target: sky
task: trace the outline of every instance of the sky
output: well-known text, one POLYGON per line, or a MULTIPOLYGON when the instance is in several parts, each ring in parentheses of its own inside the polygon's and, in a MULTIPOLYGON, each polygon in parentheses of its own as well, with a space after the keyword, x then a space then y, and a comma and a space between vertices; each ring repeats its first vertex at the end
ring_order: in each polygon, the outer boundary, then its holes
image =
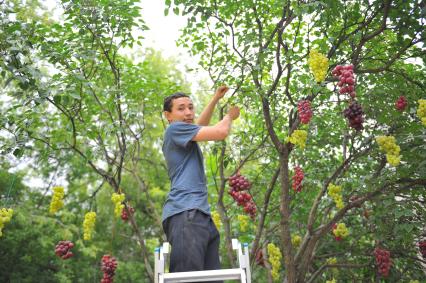
POLYGON ((141 0, 142 14, 143 18, 150 30, 144 32, 145 44, 155 48, 157 50, 161 50, 165 56, 170 57, 187 56, 182 48, 177 48, 175 43, 178 38, 180 33, 179 30, 185 26, 186 22, 186 17, 182 16, 177 16, 173 13, 169 13, 167 17, 163 15, 166 7, 164 1, 160 0, 141 0))
POLYGON ((154 48, 154 49, 162 52, 163 56, 176 58, 180 61, 177 67, 184 74, 186 79, 192 84, 192 89, 191 93, 195 93, 196 89, 200 87, 199 81, 208 81, 209 79, 207 71, 201 70, 191 72, 190 74, 186 73, 187 68, 195 69, 197 66, 197 59, 191 57, 186 49, 177 46, 176 42, 181 34, 180 30, 185 27, 187 20, 187 16, 177 16, 171 10, 166 17, 164 11, 166 7, 164 0, 140 0, 142 11, 142 17, 150 30, 144 31, 143 35, 145 39, 143 42, 145 46, 154 48))

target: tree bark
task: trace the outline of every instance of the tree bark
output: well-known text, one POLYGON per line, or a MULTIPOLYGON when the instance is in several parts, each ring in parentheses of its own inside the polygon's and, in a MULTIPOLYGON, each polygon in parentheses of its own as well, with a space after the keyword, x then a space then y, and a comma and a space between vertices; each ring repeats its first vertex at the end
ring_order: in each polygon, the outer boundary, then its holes
POLYGON ((290 220, 290 212, 289 177, 289 170, 288 166, 289 158, 289 152, 288 147, 285 146, 283 152, 280 156, 280 171, 281 187, 280 210, 281 218, 280 222, 281 234, 281 246, 283 250, 283 254, 285 266, 286 275, 285 282, 292 283, 296 283, 296 271, 294 259, 292 243, 291 243, 290 220))

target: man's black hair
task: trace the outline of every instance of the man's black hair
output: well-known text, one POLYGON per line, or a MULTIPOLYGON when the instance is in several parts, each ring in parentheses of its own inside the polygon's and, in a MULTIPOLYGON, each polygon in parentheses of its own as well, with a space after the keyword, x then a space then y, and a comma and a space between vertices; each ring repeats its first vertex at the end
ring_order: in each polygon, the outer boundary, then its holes
POLYGON ((169 96, 164 99, 163 110, 164 111, 171 112, 172 110, 172 101, 175 99, 183 97, 190 97, 186 94, 181 92, 177 92, 169 96))

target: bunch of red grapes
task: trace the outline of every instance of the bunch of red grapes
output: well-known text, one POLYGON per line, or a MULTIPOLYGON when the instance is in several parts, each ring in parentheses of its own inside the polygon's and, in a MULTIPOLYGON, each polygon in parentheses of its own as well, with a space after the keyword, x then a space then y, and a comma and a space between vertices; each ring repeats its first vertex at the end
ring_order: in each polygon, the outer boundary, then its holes
MULTIPOLYGON (((337 85, 340 87, 339 94, 345 94, 345 93, 349 94, 352 99, 356 98, 355 85, 355 81, 353 69, 353 65, 348 65, 344 66, 340 65, 337 65, 332 72, 333 75, 338 77, 339 81, 337 85)), ((344 116, 348 119, 350 127, 354 128, 358 131, 364 129, 362 124, 364 121, 363 114, 363 110, 360 104, 354 100, 352 100, 349 106, 344 111, 344 116)))
POLYGON ((350 126, 358 131, 363 129, 363 127, 362 123, 364 122, 364 119, 362 115, 364 114, 363 110, 360 104, 356 101, 352 101, 349 106, 349 107, 345 109, 343 113, 345 117, 349 120, 349 124, 350 126))
POLYGON ((300 192, 302 188, 302 182, 304 178, 304 173, 301 167, 297 166, 294 169, 294 174, 292 178, 292 187, 295 192, 300 192))
POLYGON ((340 87, 339 93, 342 94, 346 93, 350 95, 354 99, 356 95, 355 88, 355 80, 353 70, 353 65, 348 65, 344 66, 340 65, 337 65, 332 71, 333 75, 339 78, 339 81, 337 85, 340 87))
POLYGON ((102 258, 101 270, 104 272, 103 277, 101 281, 101 283, 111 283, 113 282, 113 278, 115 274, 115 271, 117 267, 117 262, 115 258, 109 255, 104 255, 102 258))
POLYGON ((125 206, 122 210, 121 215, 121 219, 124 221, 128 221, 129 217, 129 215, 133 215, 133 214, 135 211, 136 210, 132 207, 128 205, 127 208, 125 206))
POLYGON ((308 100, 302 100, 298 102, 298 111, 300 119, 303 124, 308 124, 310 121, 313 115, 313 112, 311 108, 311 102, 308 100))
POLYGON ((419 248, 423 258, 426 259, 426 240, 423 240, 419 242, 419 248))
POLYGON ((399 111, 403 111, 406 107, 408 103, 407 98, 406 100, 405 96, 401 96, 396 100, 395 104, 395 108, 399 111))
POLYGON ((252 219, 254 219, 256 215, 256 207, 254 203, 250 194, 245 191, 250 189, 251 184, 247 179, 238 172, 236 175, 229 177, 229 184, 231 188, 228 192, 233 198, 239 206, 243 206, 246 213, 249 214, 252 219))
POLYGON ((55 254, 63 259, 67 259, 73 256, 73 254, 70 249, 74 247, 74 244, 70 241, 59 241, 55 248, 55 254))
POLYGON ((377 264, 379 274, 380 274, 385 277, 387 277, 389 274, 390 266, 391 268, 390 252, 384 249, 377 248, 374 250, 374 254, 376 259, 376 266, 377 264))

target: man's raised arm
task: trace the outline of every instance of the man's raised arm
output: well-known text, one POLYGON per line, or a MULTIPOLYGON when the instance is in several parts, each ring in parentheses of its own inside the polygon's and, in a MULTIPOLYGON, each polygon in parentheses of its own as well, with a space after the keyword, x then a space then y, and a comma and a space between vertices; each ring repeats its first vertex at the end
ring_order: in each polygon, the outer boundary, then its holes
POLYGON ((240 114, 239 108, 235 106, 232 106, 222 120, 217 123, 216 125, 212 126, 203 126, 194 137, 192 140, 195 141, 212 141, 223 140, 229 135, 231 127, 232 121, 238 118, 240 114))
POLYGON ((208 126, 210 122, 214 109, 217 103, 225 94, 229 89, 227 86, 220 86, 216 91, 213 98, 211 100, 201 113, 197 121, 197 124, 201 126, 208 126))

